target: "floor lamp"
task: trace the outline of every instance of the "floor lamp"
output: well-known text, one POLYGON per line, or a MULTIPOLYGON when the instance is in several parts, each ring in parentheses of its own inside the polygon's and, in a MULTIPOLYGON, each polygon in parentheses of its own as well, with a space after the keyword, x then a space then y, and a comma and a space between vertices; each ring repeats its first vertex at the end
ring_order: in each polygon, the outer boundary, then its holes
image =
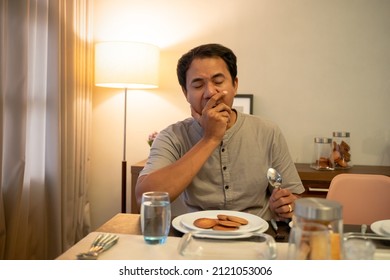
POLYGON ((126 213, 127 168, 126 153, 126 132, 127 110, 127 93, 128 89, 150 89, 158 87, 159 48, 153 45, 136 42, 103 42, 95 44, 95 85, 101 87, 116 88, 120 88, 124 89, 124 125, 123 148, 123 157, 121 169, 122 178, 121 193, 121 209, 122 213, 126 213))

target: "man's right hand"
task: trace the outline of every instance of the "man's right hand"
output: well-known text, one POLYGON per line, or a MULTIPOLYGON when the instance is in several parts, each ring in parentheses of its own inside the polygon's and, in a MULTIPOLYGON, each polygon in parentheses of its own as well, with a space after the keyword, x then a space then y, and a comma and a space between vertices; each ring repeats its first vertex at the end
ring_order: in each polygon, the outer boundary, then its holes
POLYGON ((227 105, 221 101, 223 97, 226 93, 226 91, 222 91, 217 93, 211 97, 208 101, 200 114, 191 106, 191 114, 194 118, 201 125, 204 130, 204 138, 214 140, 221 141, 227 129, 231 117, 232 109, 227 105))

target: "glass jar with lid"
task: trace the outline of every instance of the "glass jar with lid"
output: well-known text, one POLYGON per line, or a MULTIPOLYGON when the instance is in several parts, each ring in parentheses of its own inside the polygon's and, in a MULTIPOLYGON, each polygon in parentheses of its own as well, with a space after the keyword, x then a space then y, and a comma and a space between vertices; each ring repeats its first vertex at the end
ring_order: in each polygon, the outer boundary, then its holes
POLYGON ((331 259, 341 259, 342 257, 343 228, 342 209, 342 205, 335 201, 327 199, 321 198, 306 197, 295 200, 294 214, 292 220, 292 225, 294 226, 303 227, 305 223, 316 223, 324 225, 329 229, 331 238, 331 259))
POLYGON ((350 134, 349 132, 333 132, 333 150, 332 155, 336 170, 337 169, 346 169, 352 167, 351 155, 350 134))
POLYGON ((334 163, 332 155, 332 138, 320 137, 315 137, 314 140, 314 148, 313 159, 311 164, 310 167, 317 170, 334 170, 334 163))

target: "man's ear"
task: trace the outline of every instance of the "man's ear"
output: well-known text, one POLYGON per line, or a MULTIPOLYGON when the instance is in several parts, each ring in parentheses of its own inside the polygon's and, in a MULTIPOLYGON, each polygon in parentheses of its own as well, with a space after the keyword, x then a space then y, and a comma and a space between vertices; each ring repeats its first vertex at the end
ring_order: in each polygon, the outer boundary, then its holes
POLYGON ((238 84, 238 80, 237 76, 234 80, 233 85, 235 89, 235 92, 234 96, 238 95, 237 94, 238 84))

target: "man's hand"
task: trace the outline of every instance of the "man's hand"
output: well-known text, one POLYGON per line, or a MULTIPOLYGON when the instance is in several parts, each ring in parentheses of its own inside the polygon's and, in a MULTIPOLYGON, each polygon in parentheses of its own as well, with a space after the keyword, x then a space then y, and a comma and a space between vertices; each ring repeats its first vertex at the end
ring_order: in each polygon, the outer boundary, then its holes
POLYGON ((228 92, 224 91, 217 93, 210 98, 200 114, 191 106, 191 115, 197 120, 204 130, 204 137, 207 139, 215 139, 219 142, 223 137, 229 124, 232 111, 232 109, 224 103, 222 103, 222 97, 228 92))
POLYGON ((276 218, 280 220, 290 218, 292 217, 294 209, 295 209, 295 201, 298 197, 291 193, 289 190, 285 189, 275 188, 273 191, 269 200, 269 206, 272 212, 275 214, 276 218))

